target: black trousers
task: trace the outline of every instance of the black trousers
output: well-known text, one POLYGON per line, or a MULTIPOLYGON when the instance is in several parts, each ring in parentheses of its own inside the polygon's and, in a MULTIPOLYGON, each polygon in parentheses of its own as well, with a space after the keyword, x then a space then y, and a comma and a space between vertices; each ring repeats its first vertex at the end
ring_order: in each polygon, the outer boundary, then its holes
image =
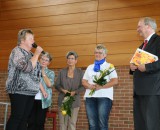
POLYGON ((17 94, 9 94, 11 105, 11 114, 8 121, 6 126, 6 130, 27 130, 27 124, 28 118, 30 114, 31 110, 33 106, 34 100, 34 96, 30 96, 17 94))
POLYGON ((42 104, 41 100, 34 100, 34 104, 31 114, 29 118, 28 125, 28 129, 26 130, 44 130, 45 119, 46 117, 46 113, 48 109, 49 108, 43 109, 42 108, 42 104))
POLYGON ((135 130, 160 130, 160 96, 158 95, 151 96, 153 95, 150 96, 146 95, 148 96, 136 95, 135 93, 134 98, 134 122, 135 130))

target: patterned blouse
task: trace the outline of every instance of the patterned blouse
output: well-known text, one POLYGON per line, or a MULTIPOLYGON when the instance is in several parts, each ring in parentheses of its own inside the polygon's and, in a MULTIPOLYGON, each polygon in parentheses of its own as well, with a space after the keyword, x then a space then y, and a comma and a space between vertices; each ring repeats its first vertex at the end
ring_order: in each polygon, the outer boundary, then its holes
POLYGON ((31 59, 33 55, 31 52, 27 52, 27 51, 23 49, 18 46, 12 50, 12 51, 9 58, 8 71, 8 77, 6 83, 6 91, 11 94, 18 94, 29 95, 34 96, 39 91, 39 87, 41 74, 41 69, 40 64, 38 61, 36 66, 33 70, 32 64, 30 60, 31 59))
MULTIPOLYGON (((47 87, 47 86, 43 78, 42 77, 41 82, 44 88, 48 95, 47 99, 46 97, 45 99, 42 94, 41 98, 42 96, 42 108, 44 109, 45 108, 49 108, 47 107, 51 106, 52 100, 52 88, 51 87, 47 87)), ((54 85, 54 79, 55 75, 53 71, 52 71, 47 68, 45 68, 45 72, 50 81, 52 86, 54 85)))

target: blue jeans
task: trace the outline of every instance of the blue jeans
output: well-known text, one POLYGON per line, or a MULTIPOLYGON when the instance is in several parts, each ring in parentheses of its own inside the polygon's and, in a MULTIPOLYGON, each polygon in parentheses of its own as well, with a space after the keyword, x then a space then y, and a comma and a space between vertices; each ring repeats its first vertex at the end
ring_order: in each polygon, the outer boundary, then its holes
POLYGON ((87 115, 89 122, 89 130, 108 130, 108 122, 109 116, 112 106, 112 100, 108 98, 86 98, 86 107, 87 115))

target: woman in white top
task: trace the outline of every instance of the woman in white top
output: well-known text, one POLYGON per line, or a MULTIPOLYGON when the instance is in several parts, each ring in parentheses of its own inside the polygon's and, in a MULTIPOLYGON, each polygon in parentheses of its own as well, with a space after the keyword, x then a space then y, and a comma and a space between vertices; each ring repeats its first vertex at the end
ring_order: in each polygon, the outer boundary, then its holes
POLYGON ((54 84, 54 80, 55 74, 51 69, 48 69, 48 67, 52 60, 52 56, 47 52, 46 51, 44 55, 43 53, 40 57, 40 62, 42 69, 42 74, 40 88, 39 92, 36 94, 33 107, 32 110, 28 123, 28 127, 27 130, 44 130, 44 126, 46 117, 46 112, 47 114, 48 109, 51 105, 52 101, 52 88, 54 84))
POLYGON ((87 115, 89 123, 89 130, 108 130, 108 121, 110 112, 112 107, 113 93, 113 86, 117 84, 118 84, 118 80, 116 70, 111 70, 113 71, 104 78, 107 80, 107 84, 101 86, 93 82, 95 76, 99 77, 100 73, 99 70, 104 71, 105 69, 109 69, 111 64, 107 62, 106 63, 107 50, 104 45, 100 44, 98 44, 95 49, 95 53, 94 51, 95 56, 95 60, 94 64, 89 65, 87 68, 83 77, 82 83, 83 85, 86 89, 85 96, 84 94, 85 99, 87 115), (95 92, 92 96, 90 93, 94 88, 95 92))

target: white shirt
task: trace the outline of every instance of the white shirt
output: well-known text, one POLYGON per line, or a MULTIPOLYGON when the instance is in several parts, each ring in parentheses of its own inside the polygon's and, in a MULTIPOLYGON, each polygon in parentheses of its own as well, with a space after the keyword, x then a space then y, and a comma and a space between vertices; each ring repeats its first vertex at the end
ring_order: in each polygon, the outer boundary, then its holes
MULTIPOLYGON (((91 97, 106 97, 112 100, 113 100, 113 87, 109 87, 111 88, 106 88, 98 90, 96 90, 94 94, 91 96, 89 94, 91 90, 90 89, 86 89, 86 91, 84 97, 84 98, 88 97, 86 98, 91 97)), ((94 75, 99 76, 100 72, 96 72, 93 70, 94 66, 94 64, 92 64, 88 66, 84 74, 83 79, 87 80, 89 84, 96 84, 92 81, 94 80, 94 75)), ((106 78, 108 83, 110 80, 110 79, 115 78, 117 78, 118 77, 115 69, 114 71, 110 73, 110 74, 105 77, 105 80, 106 78)), ((102 70, 102 71, 109 68, 110 67, 110 63, 104 62, 104 63, 100 65, 100 70, 102 70)))
POLYGON ((151 34, 146 38, 148 39, 144 39, 148 41, 149 41, 153 34, 155 34, 155 32, 151 34))
POLYGON ((41 100, 42 98, 42 94, 40 90, 39 91, 35 96, 35 100, 41 100))

